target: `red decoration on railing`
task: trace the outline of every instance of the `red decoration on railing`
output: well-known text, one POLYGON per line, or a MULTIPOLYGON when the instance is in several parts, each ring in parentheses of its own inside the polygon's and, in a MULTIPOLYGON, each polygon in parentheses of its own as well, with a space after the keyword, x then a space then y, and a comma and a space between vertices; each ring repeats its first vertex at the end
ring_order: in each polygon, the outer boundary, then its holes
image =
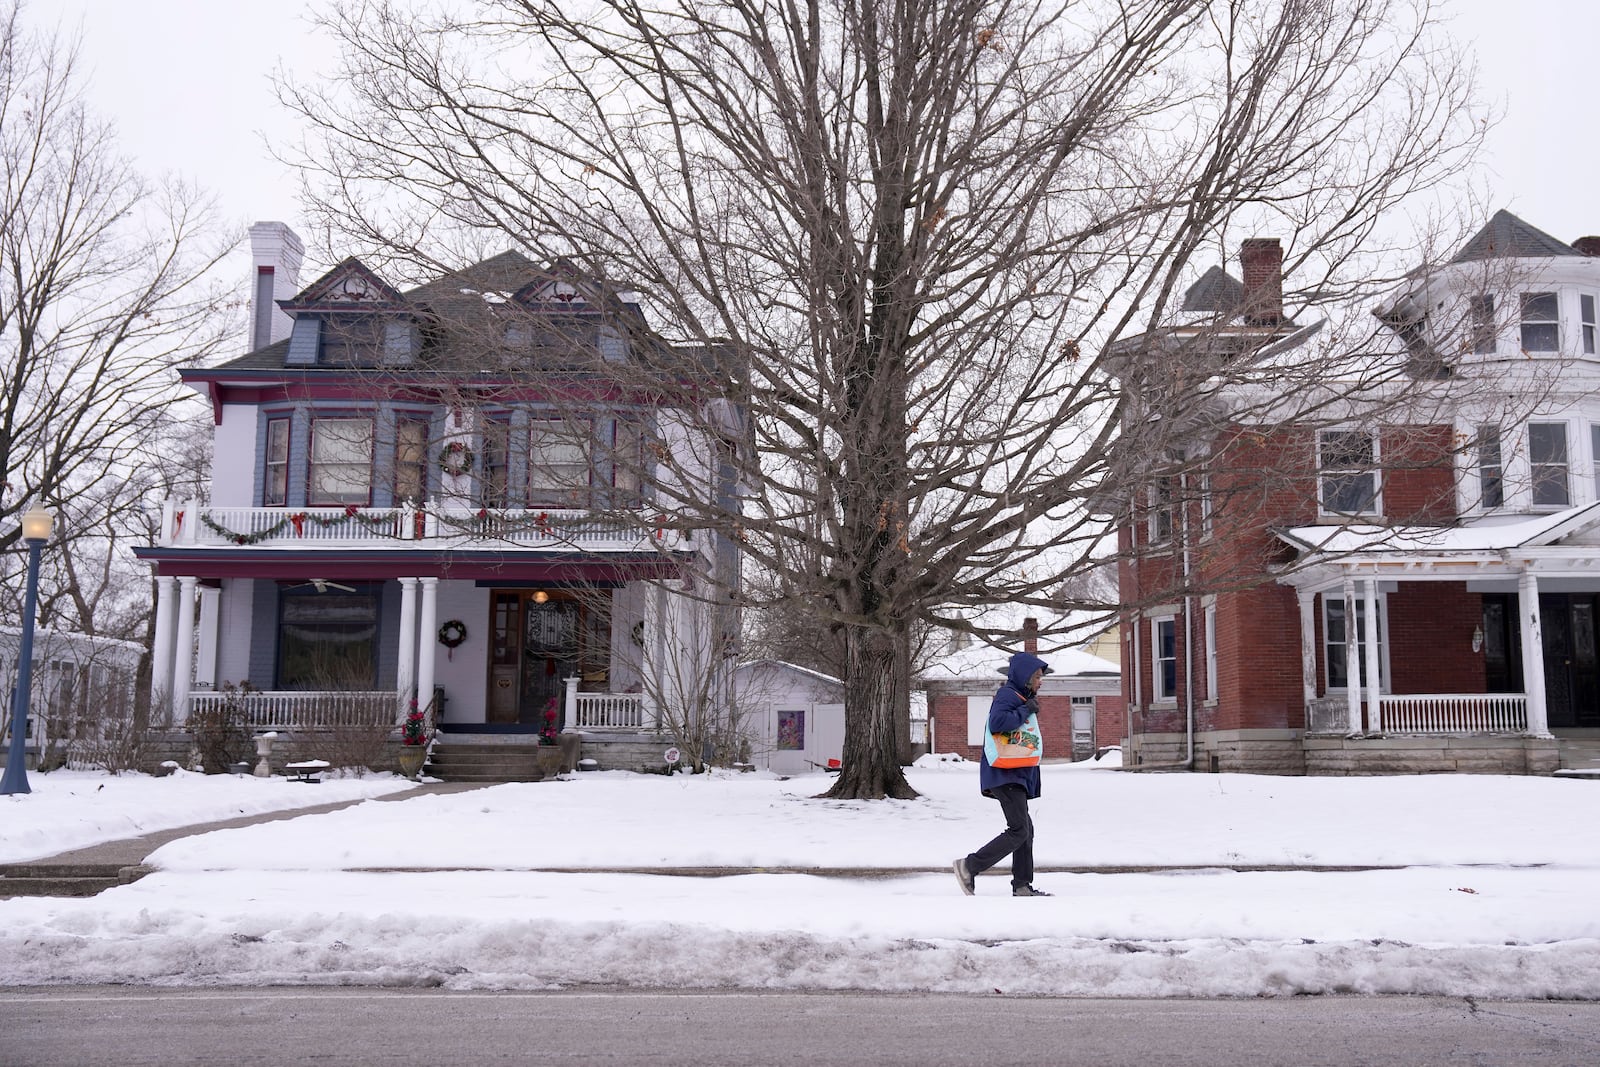
POLYGON ((352 503, 345 505, 344 512, 346 517, 355 517, 361 506, 352 503))
POLYGON ((181 530, 185 513, 182 509, 175 512, 174 531, 174 535, 178 534, 181 530))
POLYGON ((414 512, 414 529, 415 537, 422 538, 425 536, 426 527, 425 518, 425 511, 419 508, 414 512))
POLYGON ((307 517, 304 512, 291 514, 289 518, 294 528, 297 537, 303 536, 304 523, 307 517))

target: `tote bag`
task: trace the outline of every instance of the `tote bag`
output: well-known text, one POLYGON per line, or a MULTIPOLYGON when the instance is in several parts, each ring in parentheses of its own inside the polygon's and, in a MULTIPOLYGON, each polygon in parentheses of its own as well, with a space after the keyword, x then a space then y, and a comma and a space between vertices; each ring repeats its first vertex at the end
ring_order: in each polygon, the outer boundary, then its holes
POLYGON ((991 767, 1003 769, 1021 768, 1038 766, 1042 757, 1043 747, 1037 714, 1033 713, 1019 729, 1004 733, 990 733, 985 736, 984 749, 987 760, 991 767))

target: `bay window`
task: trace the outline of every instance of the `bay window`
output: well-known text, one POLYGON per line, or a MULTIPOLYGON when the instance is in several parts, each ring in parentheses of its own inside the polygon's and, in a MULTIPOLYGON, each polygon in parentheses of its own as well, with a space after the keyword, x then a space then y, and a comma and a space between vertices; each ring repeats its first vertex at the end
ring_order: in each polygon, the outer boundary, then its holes
POLYGON ((1554 352, 1559 350, 1560 338, 1558 295, 1554 292, 1521 293, 1521 348, 1527 352, 1554 352))
POLYGON ((263 507, 286 506, 288 499, 288 468, 290 433, 290 420, 286 418, 274 418, 267 421, 265 439, 262 501, 263 507))
POLYGON ((394 499, 396 503, 408 500, 419 504, 425 499, 427 490, 428 450, 428 423, 421 419, 402 418, 396 424, 394 471, 394 499))

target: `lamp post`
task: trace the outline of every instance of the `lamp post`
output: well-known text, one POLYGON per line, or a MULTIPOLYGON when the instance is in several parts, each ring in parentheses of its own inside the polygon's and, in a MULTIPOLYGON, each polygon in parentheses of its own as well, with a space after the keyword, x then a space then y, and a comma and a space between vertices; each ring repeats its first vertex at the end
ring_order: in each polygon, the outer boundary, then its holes
POLYGON ((12 709, 11 738, 4 774, 0 779, 0 795, 31 792, 25 770, 25 750, 30 701, 32 648, 37 596, 37 588, 41 549, 51 535, 55 515, 36 504, 21 516, 22 535, 29 548, 28 566, 18 662, 17 680, 12 709))

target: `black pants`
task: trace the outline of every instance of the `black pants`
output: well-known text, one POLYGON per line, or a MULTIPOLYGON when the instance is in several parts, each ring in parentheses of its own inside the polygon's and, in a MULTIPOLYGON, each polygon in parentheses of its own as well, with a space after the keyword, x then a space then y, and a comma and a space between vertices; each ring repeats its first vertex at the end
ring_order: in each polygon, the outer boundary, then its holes
POLYGON ((1031 885, 1034 871, 1033 856, 1034 827, 1028 812, 1027 790, 1023 785, 1009 784, 993 788, 989 794, 1000 803, 1006 822, 1006 830, 978 850, 966 857, 967 870, 974 876, 994 866, 1008 855, 1012 857, 1012 886, 1018 887, 1031 885))

